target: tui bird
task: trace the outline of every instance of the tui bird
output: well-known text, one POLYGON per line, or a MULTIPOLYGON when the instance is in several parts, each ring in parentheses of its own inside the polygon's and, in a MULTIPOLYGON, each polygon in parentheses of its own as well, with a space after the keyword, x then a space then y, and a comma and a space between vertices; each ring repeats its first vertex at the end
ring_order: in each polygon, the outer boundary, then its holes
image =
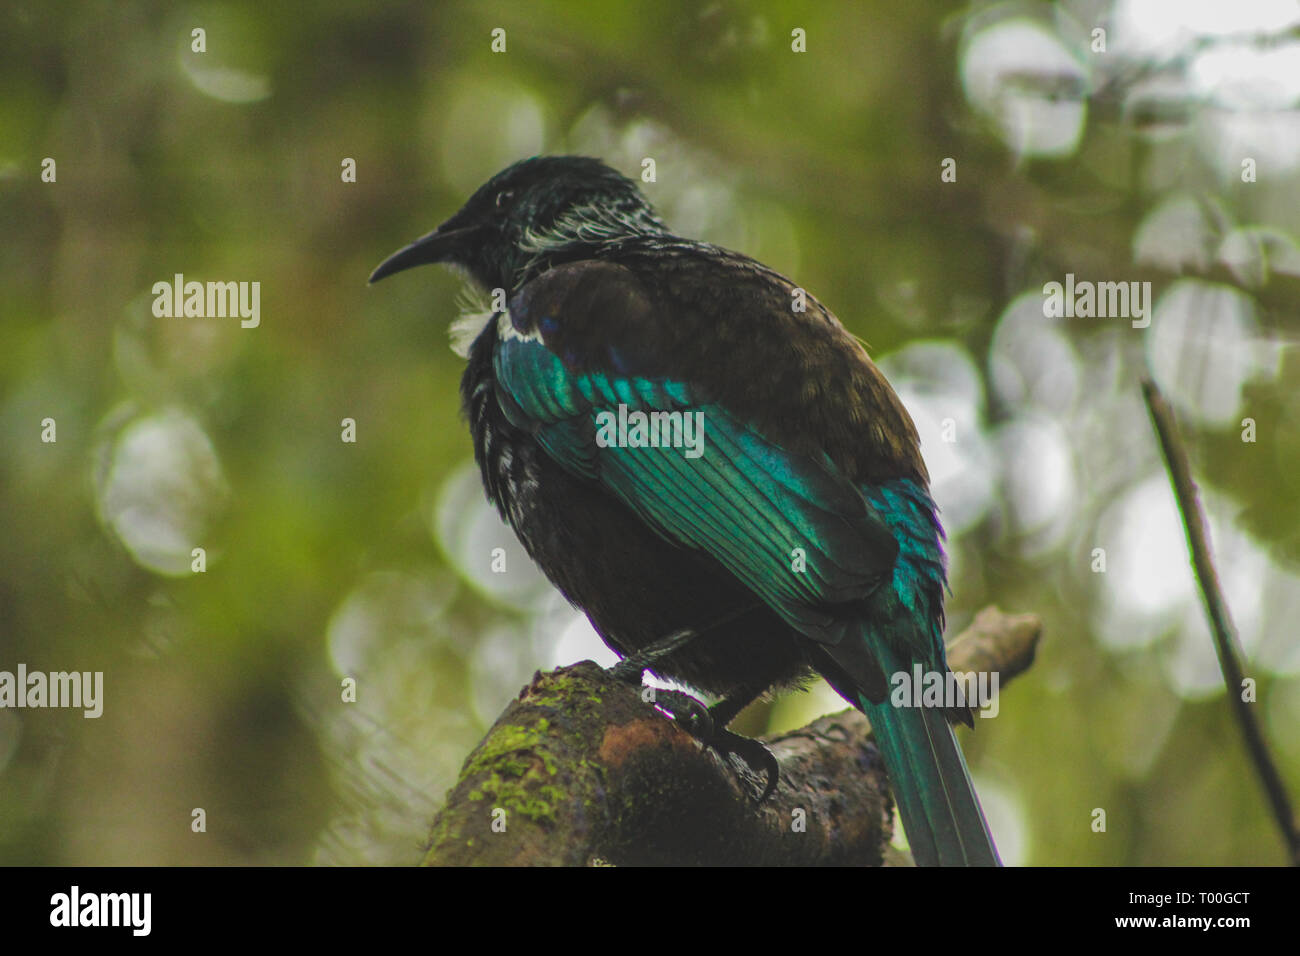
POLYGON ((382 262, 370 282, 427 262, 457 266, 484 290, 495 290, 506 309, 485 315, 470 348, 460 391, 486 493, 541 569, 623 660, 615 670, 639 684, 645 670, 721 698, 707 713, 688 695, 674 695, 670 707, 716 749, 768 770, 767 794, 777 782, 775 761, 763 746, 725 729, 745 705, 771 690, 800 685, 816 672, 871 721, 915 859, 921 865, 999 865, 999 860, 949 721, 972 723, 968 707, 895 707, 890 702, 890 676, 914 668, 947 675, 943 633, 947 559, 914 423, 887 381, 833 314, 785 277, 749 257, 671 233, 633 182, 595 158, 545 155, 517 162, 490 179, 445 223, 382 262))

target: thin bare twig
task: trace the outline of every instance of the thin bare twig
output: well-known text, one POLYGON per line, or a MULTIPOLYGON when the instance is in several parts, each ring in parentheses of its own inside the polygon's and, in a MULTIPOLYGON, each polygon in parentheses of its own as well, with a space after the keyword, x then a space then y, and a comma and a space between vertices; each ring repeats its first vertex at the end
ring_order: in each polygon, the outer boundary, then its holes
POLYGON ((1142 381, 1143 392, 1161 447, 1187 534, 1193 565, 1201 591, 1230 701, 1285 842, 1292 865, 1300 866, 1300 836, 1287 792, 1254 714, 1242 694, 1243 677, 1236 634, 1212 558, 1206 521, 1192 476, 1187 452, 1181 439, 1172 409, 1152 380, 1147 378, 1142 381))

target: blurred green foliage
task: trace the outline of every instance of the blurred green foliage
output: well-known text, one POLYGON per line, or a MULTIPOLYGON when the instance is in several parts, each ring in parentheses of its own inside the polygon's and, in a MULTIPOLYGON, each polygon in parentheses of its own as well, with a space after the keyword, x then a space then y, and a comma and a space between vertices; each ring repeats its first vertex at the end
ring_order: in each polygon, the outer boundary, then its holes
MULTIPOLYGON (((240 3, 14 3, 0 13, 0 335, 0 669, 104 671, 104 716, 65 710, 0 710, 0 862, 36 864, 414 862, 425 823, 477 738, 532 671, 591 641, 513 549, 508 583, 486 572, 491 547, 515 548, 475 490, 446 327, 457 311, 459 279, 432 269, 368 291, 364 280, 382 257, 451 214, 474 186, 509 162, 540 151, 598 154, 631 176, 656 159, 647 193, 677 230, 744 251, 797 278, 869 344, 917 414, 951 534, 954 628, 987 603, 1042 614, 1047 634, 1038 660, 964 745, 1009 862, 1101 864, 1281 863, 1284 855, 1226 705, 1136 382, 1148 363, 1177 404, 1208 501, 1264 722, 1294 793, 1300 793, 1300 659, 1294 624, 1300 601, 1300 361, 1296 347, 1299 91, 1250 72, 1264 47, 1176 9, 1157 32, 1132 3, 455 3, 384 5, 240 3), (1193 283, 1142 331, 1121 320, 1043 319, 1041 287, 1071 272, 1096 280, 1151 280, 1157 301, 1180 280, 1193 283), (261 282, 261 321, 154 317, 152 285, 186 279, 261 282), (1241 182, 1240 157, 1259 154, 1258 181, 1241 182), (1206 55, 1229 51, 1254 86, 1206 55), (191 547, 206 549, 206 571, 190 574, 191 547), (357 679, 357 703, 340 701, 343 677, 357 679), (936 430, 949 418, 958 426, 951 449, 936 430), (793 28, 806 30, 807 53, 791 51, 793 28), (206 811, 206 834, 191 832, 193 809, 206 811), (1094 808, 1106 809, 1107 832, 1092 832, 1094 808), (356 443, 341 441, 343 419, 356 420, 356 443), (1257 441, 1241 441, 1244 417, 1256 421, 1257 441), (57 442, 42 441, 43 419, 56 420, 57 442), (942 181, 943 159, 956 159, 956 182, 942 181)), ((751 709, 746 730, 796 726, 835 702, 823 691, 751 709)), ((1294 23, 1273 38, 1294 48, 1294 23)))

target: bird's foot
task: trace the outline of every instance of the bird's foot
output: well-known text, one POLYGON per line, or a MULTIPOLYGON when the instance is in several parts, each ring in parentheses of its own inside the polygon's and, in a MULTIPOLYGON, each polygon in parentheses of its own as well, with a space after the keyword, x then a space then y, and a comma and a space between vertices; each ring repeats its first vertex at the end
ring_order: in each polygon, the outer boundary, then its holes
POLYGON ((756 803, 761 805, 772 795, 779 781, 779 765, 771 751, 760 741, 742 736, 728 730, 717 721, 717 706, 708 709, 697 699, 686 693, 658 688, 646 688, 654 693, 647 700, 665 713, 679 726, 707 747, 713 750, 732 768, 744 789, 749 790, 756 803))
MULTIPOLYGON (((681 727, 728 762, 747 789, 750 783, 742 769, 750 776, 765 781, 755 800, 760 805, 771 796, 779 783, 779 765, 771 751, 758 740, 744 737, 727 730, 726 726, 758 692, 752 691, 738 693, 710 707, 684 692, 661 688, 645 688, 643 698, 666 714, 681 727)), ((614 678, 641 687, 645 671, 654 669, 655 664, 698 637, 700 632, 688 628, 670 634, 617 663, 610 671, 614 678)))
MULTIPOLYGON (((670 689, 645 686, 643 690, 643 699, 662 712, 693 737, 714 751, 729 764, 747 790, 751 784, 749 776, 764 781, 762 788, 754 793, 756 803, 761 804, 774 792, 779 780, 779 766, 772 752, 760 741, 735 734, 719 724, 716 718, 728 719, 735 714, 717 713, 727 702, 709 708, 690 694, 670 689)), ((610 670, 615 676, 629 683, 642 681, 642 670, 629 668, 620 673, 620 669, 630 661, 625 660, 610 670)))
POLYGON ((638 654, 625 658, 608 671, 614 678, 642 689, 643 700, 657 707, 687 732, 698 739, 704 740, 713 735, 713 723, 709 708, 703 703, 689 694, 665 688, 642 686, 644 674, 655 662, 685 643, 694 636, 694 632, 681 630, 638 654))

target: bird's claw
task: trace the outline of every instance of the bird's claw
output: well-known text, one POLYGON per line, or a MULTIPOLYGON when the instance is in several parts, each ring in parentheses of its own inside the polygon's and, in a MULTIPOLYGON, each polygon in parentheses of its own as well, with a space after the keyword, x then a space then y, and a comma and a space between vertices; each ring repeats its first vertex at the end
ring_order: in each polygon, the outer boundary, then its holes
MULTIPOLYGON (((662 688, 644 688, 644 699, 667 715, 686 732, 714 751, 731 765, 739 777, 744 778, 732 757, 738 758, 739 763, 751 775, 765 780, 762 790, 756 798, 756 803, 761 805, 771 796, 779 783, 779 764, 770 750, 758 740, 741 736, 726 729, 715 721, 712 710, 688 693, 662 688)), ((645 659, 627 658, 611 668, 611 674, 617 679, 630 683, 640 684, 647 665, 645 659)))
POLYGON ((692 696, 676 691, 657 689, 652 703, 670 715, 676 723, 707 747, 713 750, 729 764, 741 779, 746 780, 742 770, 765 781, 755 801, 761 806, 775 790, 779 781, 779 764, 770 750, 760 741, 742 736, 717 725, 710 710, 692 696))
POLYGON ((755 802, 760 805, 766 801, 776 789, 779 781, 779 765, 774 755, 761 741, 741 736, 722 728, 711 740, 705 742, 734 766, 735 762, 728 759, 735 756, 753 776, 766 777, 766 782, 755 802))

